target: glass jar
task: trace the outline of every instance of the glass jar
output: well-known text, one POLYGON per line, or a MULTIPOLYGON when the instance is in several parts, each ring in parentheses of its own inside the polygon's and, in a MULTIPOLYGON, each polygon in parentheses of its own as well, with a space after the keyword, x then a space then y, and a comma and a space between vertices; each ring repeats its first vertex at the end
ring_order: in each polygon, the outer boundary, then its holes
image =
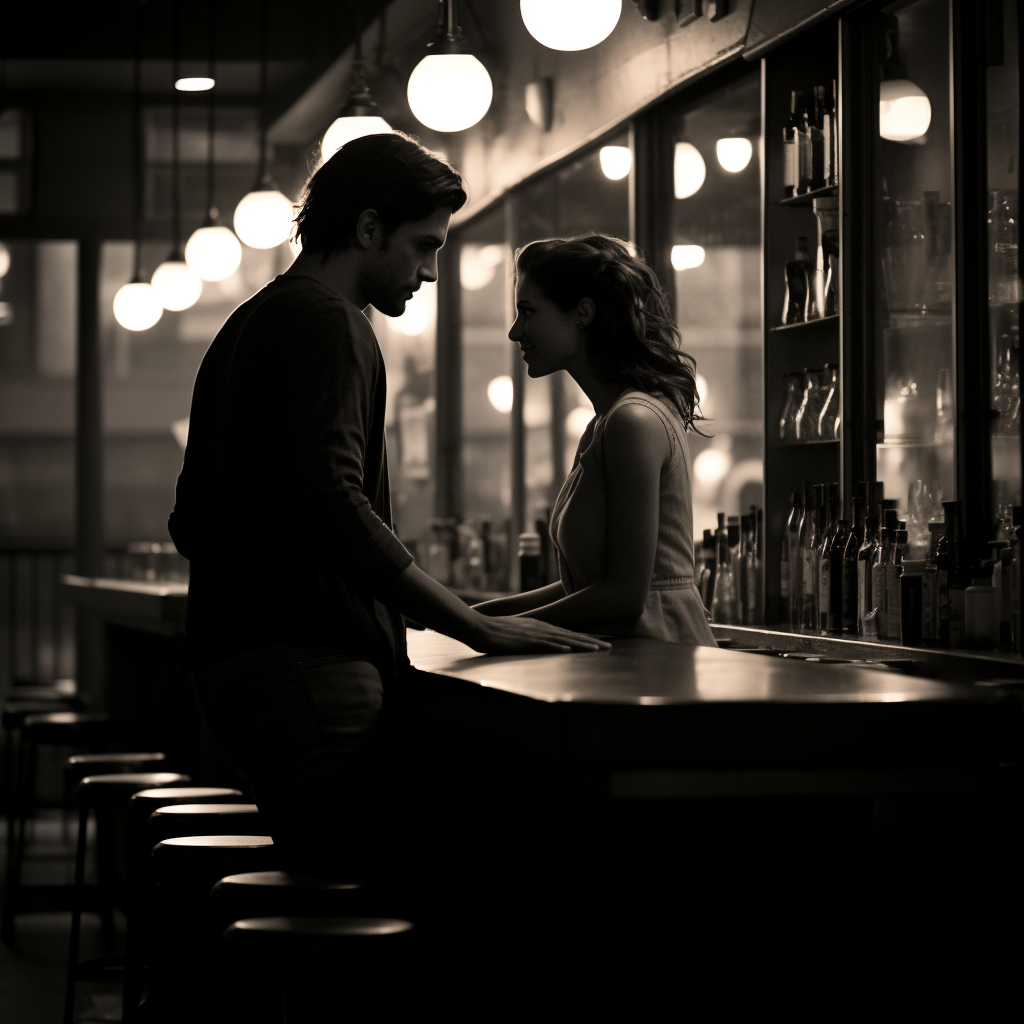
POLYGON ((822 376, 821 391, 825 394, 818 420, 818 437, 823 440, 836 439, 839 420, 839 409, 841 397, 837 364, 826 364, 822 376))
POLYGON ((803 393, 795 424, 797 441, 803 443, 818 440, 818 417, 820 413, 819 377, 820 369, 805 368, 802 373, 803 387, 803 393))

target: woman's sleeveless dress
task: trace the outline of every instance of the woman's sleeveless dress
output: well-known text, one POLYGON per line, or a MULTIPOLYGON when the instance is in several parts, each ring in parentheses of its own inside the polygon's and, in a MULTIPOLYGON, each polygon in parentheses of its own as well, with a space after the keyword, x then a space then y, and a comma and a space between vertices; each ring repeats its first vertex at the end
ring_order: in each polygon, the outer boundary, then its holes
POLYGON ((602 634, 651 638, 682 644, 716 646, 694 578, 692 515, 691 460, 686 432, 681 418, 671 403, 644 392, 628 391, 619 397, 607 415, 594 417, 583 434, 573 467, 558 496, 551 517, 551 538, 558 555, 560 579, 567 595, 602 580, 606 576, 607 482, 604 460, 603 432, 608 416, 622 405, 640 405, 654 412, 664 425, 671 443, 671 456, 661 471, 657 545, 653 577, 643 613, 636 619, 597 623, 593 627, 602 634))

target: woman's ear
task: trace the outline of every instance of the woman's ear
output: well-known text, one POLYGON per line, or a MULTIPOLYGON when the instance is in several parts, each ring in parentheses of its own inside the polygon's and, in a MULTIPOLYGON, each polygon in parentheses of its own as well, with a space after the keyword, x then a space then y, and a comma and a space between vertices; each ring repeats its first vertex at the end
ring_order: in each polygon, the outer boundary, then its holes
POLYGON ((596 306, 592 299, 588 297, 583 297, 578 304, 573 314, 572 318, 579 329, 583 330, 587 328, 593 320, 596 313, 596 306))

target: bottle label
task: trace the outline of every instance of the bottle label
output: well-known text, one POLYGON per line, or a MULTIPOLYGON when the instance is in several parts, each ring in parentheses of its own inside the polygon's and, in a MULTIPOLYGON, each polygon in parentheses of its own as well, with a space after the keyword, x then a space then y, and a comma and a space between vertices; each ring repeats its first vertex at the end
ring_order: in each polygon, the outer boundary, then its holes
POLYGON ((796 192, 799 183, 797 142, 795 136, 787 134, 784 138, 783 186, 790 193, 796 192))
POLYGON ((818 606, 819 610, 819 626, 822 631, 826 631, 829 626, 829 615, 831 591, 831 573, 830 558, 827 556, 822 558, 819 576, 818 606))
POLYGON ((845 560, 843 566, 842 595, 842 615, 841 628, 846 632, 857 632, 858 626, 858 569, 860 563, 853 560, 845 560))
POLYGON ((783 600, 788 601, 790 594, 790 584, 789 561, 787 557, 784 557, 780 566, 780 593, 783 600))
POLYGON ((857 566, 856 586, 857 590, 857 632, 863 632, 863 624, 870 607, 870 584, 871 580, 870 569, 870 562, 866 559, 858 559, 857 566))
POLYGON ((941 569, 936 571, 936 597, 938 640, 942 645, 949 645, 949 607, 948 584, 948 570, 941 569))
POLYGON ((902 566, 887 565, 885 569, 886 587, 886 622, 887 636, 891 639, 900 639, 901 631, 901 580, 902 566))
POLYGON ((926 570, 922 578, 922 639, 926 642, 936 642, 938 638, 937 607, 937 573, 933 570, 926 570))
POLYGON ((964 588, 950 587, 947 589, 948 597, 949 621, 949 647, 954 648, 961 648, 964 644, 964 588))
POLYGON ((809 598, 813 599, 816 589, 816 581, 814 571, 814 554, 812 549, 805 549, 802 554, 802 570, 803 592, 805 599, 809 598))
POLYGON ((873 565, 871 571, 873 605, 876 610, 876 624, 877 636, 884 639, 888 636, 886 606, 885 565, 873 565))

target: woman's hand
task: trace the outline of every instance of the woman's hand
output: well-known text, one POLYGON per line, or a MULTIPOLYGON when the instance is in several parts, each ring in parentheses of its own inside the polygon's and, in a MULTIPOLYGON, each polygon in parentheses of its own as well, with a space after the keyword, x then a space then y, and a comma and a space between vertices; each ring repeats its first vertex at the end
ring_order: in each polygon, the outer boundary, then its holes
POLYGON ((537 619, 505 616, 491 617, 480 616, 481 622, 472 637, 463 640, 475 650, 487 654, 544 653, 590 652, 609 649, 611 645, 607 642, 585 634, 576 633, 537 619))

